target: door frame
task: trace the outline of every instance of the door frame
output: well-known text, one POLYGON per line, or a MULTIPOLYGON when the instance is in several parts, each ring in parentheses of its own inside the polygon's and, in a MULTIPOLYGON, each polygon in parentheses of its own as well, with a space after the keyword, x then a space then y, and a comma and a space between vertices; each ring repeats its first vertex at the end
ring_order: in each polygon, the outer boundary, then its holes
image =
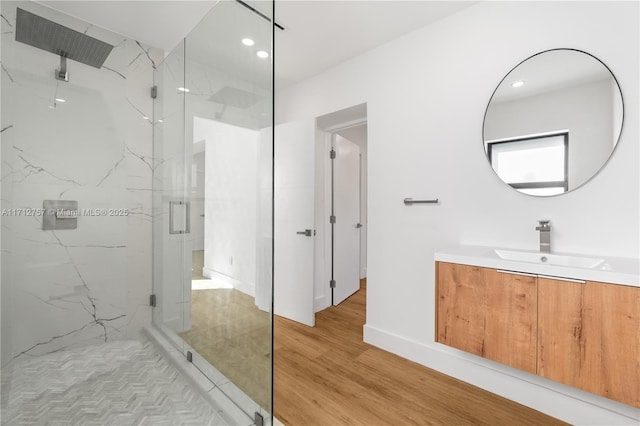
MULTIPOLYGON (((332 135, 331 162, 331 205, 332 217, 339 219, 330 223, 331 231, 331 271, 332 275, 330 283, 336 286, 331 286, 331 306, 337 306, 359 290, 361 273, 362 211, 361 199, 362 191, 362 154, 360 144, 336 132, 332 135), (350 157, 358 163, 355 169, 356 173, 349 175, 348 168, 344 169, 339 165, 345 166, 345 157, 340 156, 341 149, 340 145, 353 147, 352 149, 357 150, 357 157, 350 157), (344 196, 343 191, 347 187, 349 192, 355 188, 356 210, 344 209, 350 203, 344 196), (352 281, 344 275, 344 266, 355 268, 350 271, 355 273, 355 280, 352 281), (344 259, 340 259, 340 255, 347 257, 349 261, 345 264, 344 259), (351 234, 354 230, 352 226, 356 228, 355 234, 351 234), (346 172, 349 177, 345 177, 346 172)), ((366 127, 366 124, 362 124, 357 127, 366 127)))
MULTIPOLYGON (((318 237, 316 241, 316 254, 314 265, 314 295, 314 309, 316 313, 332 306, 332 290, 330 286, 332 262, 331 228, 330 219, 332 212, 331 162, 330 153, 333 143, 333 139, 336 132, 357 126, 366 125, 369 120, 364 116, 359 118, 334 125, 318 130, 319 134, 317 139, 316 162, 316 170, 321 172, 321 177, 317 172, 316 177, 317 182, 316 189, 323 188, 316 192, 316 226, 318 230, 318 237), (318 289, 325 289, 320 295, 318 289)), ((360 188, 363 183, 360 179, 360 188)), ((360 166, 362 172, 362 162, 360 166)))

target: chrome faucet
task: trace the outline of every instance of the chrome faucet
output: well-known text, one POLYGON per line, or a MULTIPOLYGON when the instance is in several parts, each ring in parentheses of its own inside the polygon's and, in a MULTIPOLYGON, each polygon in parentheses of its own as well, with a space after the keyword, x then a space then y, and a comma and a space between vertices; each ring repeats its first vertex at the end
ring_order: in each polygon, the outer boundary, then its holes
POLYGON ((550 239, 551 231, 550 220, 539 220, 539 226, 536 227, 536 230, 540 231, 540 252, 546 253, 550 253, 551 243, 550 239))

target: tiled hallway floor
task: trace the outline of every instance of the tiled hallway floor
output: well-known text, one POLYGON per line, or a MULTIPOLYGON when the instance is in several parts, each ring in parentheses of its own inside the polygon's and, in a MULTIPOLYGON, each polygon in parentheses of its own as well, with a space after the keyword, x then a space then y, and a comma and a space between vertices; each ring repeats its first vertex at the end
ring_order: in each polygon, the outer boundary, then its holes
POLYGON ((183 340, 263 408, 269 408, 271 400, 271 322, 269 314, 258 309, 255 304, 254 298, 234 289, 224 289, 192 290, 192 326, 190 330, 179 334, 183 340))
POLYGON ((16 362, 2 370, 2 402, 0 414, 2 425, 146 425, 225 425, 225 421, 182 374, 163 355, 162 351, 148 340, 138 341, 126 340, 59 352, 16 362))

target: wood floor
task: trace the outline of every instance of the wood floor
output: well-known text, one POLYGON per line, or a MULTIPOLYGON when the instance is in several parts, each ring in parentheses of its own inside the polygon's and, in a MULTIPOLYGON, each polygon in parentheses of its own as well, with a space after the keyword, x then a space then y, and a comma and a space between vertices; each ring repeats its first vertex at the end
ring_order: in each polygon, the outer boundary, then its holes
POLYGON ((316 327, 308 327, 274 315, 274 415, 287 426, 388 425, 558 425, 563 423, 545 415, 362 342, 362 330, 365 320, 366 286, 363 282, 360 290, 339 306, 330 308, 316 314, 316 327))

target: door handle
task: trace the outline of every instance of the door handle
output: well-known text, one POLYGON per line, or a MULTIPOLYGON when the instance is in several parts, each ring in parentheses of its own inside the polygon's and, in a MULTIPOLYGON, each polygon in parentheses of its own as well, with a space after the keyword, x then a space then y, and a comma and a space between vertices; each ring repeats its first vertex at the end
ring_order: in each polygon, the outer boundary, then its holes
POLYGON ((315 231, 313 231, 310 229, 306 229, 303 231, 299 231, 295 233, 299 235, 311 236, 315 234, 315 231))
POLYGON ((190 201, 169 201, 169 234, 190 234, 190 201), (174 216, 178 215, 177 218, 174 216))
POLYGON ((358 223, 354 226, 357 228, 358 228, 358 229, 363 227, 364 226, 360 223, 358 223))

